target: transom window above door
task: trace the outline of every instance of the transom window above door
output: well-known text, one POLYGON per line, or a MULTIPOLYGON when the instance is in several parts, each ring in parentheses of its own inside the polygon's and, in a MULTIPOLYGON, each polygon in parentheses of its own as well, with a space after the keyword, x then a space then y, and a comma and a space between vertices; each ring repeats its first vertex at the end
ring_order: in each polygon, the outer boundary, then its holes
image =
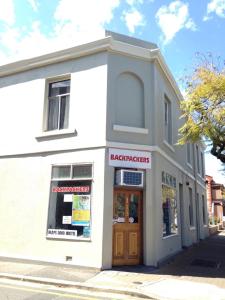
POLYGON ((70 88, 70 79, 64 79, 66 80, 62 80, 48 83, 48 103, 47 108, 48 106, 47 121, 47 131, 64 129, 68 128, 69 124, 69 110, 70 88))

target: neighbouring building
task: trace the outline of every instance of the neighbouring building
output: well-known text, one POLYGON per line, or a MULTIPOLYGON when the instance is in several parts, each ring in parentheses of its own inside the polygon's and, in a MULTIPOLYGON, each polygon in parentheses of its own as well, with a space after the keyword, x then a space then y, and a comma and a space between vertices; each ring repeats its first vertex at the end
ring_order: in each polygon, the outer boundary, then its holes
POLYGON ((99 40, 68 49, 2 66, 0 70, 0 134, 1 138, 0 157, 0 176, 1 180, 0 201, 0 256, 4 257, 61 263, 107 269, 114 265, 142 264, 155 266, 162 261, 178 252, 185 246, 189 246, 208 235, 208 223, 204 167, 204 147, 201 143, 177 146, 178 130, 181 125, 179 103, 182 97, 177 85, 160 52, 158 45, 106 31, 106 37, 99 40))
POLYGON ((219 184, 214 181, 212 176, 206 175, 205 178, 206 180, 207 198, 208 211, 209 215, 210 223, 219 223, 223 222, 225 215, 225 188, 223 184, 219 184))

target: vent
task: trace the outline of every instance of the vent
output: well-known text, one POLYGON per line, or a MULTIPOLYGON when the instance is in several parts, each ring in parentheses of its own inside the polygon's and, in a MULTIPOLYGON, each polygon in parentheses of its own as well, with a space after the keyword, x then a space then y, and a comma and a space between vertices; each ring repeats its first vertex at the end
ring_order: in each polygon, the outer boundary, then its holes
POLYGON ((123 186, 143 187, 143 181, 144 173, 141 171, 134 171, 121 169, 116 172, 116 185, 123 186))

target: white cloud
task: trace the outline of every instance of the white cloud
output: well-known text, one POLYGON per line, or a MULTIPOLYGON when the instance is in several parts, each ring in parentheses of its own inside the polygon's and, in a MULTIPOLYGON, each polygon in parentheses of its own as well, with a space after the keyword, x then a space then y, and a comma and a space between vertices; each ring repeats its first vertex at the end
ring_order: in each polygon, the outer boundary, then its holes
POLYGON ((191 30, 196 30, 196 26, 194 22, 190 17, 189 15, 188 4, 178 0, 178 1, 171 2, 168 6, 164 5, 165 6, 160 7, 156 14, 156 20, 163 33, 164 39, 164 44, 166 44, 172 40, 175 36, 177 32, 178 32, 184 28, 191 30))
MULTIPOLYGON (((0 64, 4 64, 8 62, 31 57, 51 52, 69 47, 101 37, 103 37, 105 24, 109 23, 113 17, 113 11, 120 4, 120 0, 91 0, 60 0, 54 14, 55 25, 49 33, 48 36, 41 31, 40 22, 33 22, 32 27, 25 30, 12 26, 7 26, 4 32, 1 33, 0 40, 2 46, 0 50, 0 64)), ((37 5, 37 0, 33 4, 37 5)))
POLYGON ((131 6, 134 6, 139 4, 143 4, 143 0, 126 0, 127 4, 131 6))
POLYGON ((36 12, 38 11, 38 2, 35 0, 27 0, 30 5, 31 5, 32 9, 36 12))
POLYGON ((136 27, 143 26, 145 25, 145 23, 143 15, 137 10, 131 10, 133 11, 128 11, 123 13, 123 16, 127 27, 130 33, 134 33, 136 29, 136 27))
POLYGON ((9 25, 13 25, 15 21, 15 13, 14 9, 13 0, 8 0, 6 1, 0 1, 0 20, 5 22, 5 23, 9 25))
POLYGON ((225 0, 212 0, 208 3, 207 8, 207 12, 206 16, 204 16, 203 20, 206 21, 210 19, 211 17, 210 15, 213 13, 220 17, 225 18, 225 0))

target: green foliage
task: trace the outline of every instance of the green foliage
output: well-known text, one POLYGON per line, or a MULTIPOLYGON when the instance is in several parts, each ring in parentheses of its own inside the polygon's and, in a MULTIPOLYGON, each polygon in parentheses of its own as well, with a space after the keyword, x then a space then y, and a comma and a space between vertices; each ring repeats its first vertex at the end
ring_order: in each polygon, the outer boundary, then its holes
POLYGON ((219 66, 215 66, 212 59, 210 61, 206 59, 200 61, 200 63, 193 72, 191 77, 186 78, 186 95, 185 100, 181 102, 181 108, 183 112, 182 117, 186 120, 183 126, 178 130, 181 136, 178 142, 180 144, 184 144, 187 142, 196 142, 202 139, 210 140, 212 147, 210 152, 224 163, 225 163, 225 68, 220 68, 219 66))

